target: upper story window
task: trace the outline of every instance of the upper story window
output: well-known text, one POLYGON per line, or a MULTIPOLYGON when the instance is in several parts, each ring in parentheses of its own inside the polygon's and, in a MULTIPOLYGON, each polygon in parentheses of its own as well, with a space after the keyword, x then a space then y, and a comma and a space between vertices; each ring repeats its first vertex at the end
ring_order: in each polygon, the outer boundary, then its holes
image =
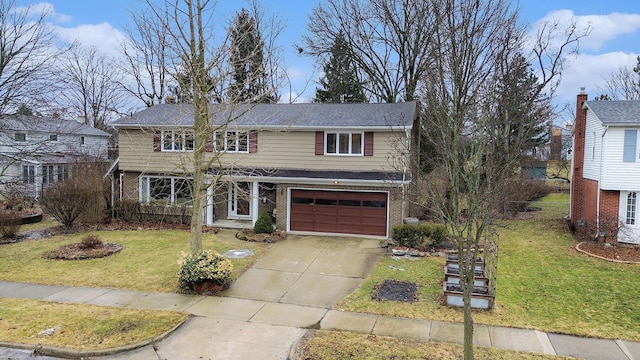
POLYGON ((363 155, 364 137, 362 132, 325 132, 325 154, 330 155, 363 155))
POLYGON ((25 142, 26 140, 26 133, 22 133, 19 132, 15 133, 15 141, 20 142, 25 142))
POLYGON ((637 144, 637 130, 634 129, 632 130, 629 129, 624 131, 623 157, 623 162, 635 162, 638 157, 637 144))
POLYGON ((249 153, 249 132, 245 131, 238 131, 230 130, 228 131, 219 131, 214 133, 214 149, 217 151, 233 152, 242 153, 249 153))
POLYGON ((161 147, 162 151, 194 151, 194 134, 192 131, 172 130, 164 130, 161 135, 162 143, 161 147))
POLYGON ((58 141, 58 135, 56 134, 50 134, 49 137, 49 141, 56 142, 58 141))

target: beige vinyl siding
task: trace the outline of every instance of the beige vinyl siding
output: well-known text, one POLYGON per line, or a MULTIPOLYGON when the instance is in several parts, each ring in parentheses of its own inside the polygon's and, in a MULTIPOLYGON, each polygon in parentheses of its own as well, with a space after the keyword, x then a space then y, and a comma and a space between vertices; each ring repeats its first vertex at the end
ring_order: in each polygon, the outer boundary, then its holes
MULTIPOLYGON (((227 153, 223 155, 223 165, 228 166, 235 166, 253 168, 280 168, 324 170, 369 171, 390 171, 399 169, 393 169, 388 160, 392 154, 401 151, 402 146, 396 144, 403 141, 404 132, 375 132, 374 137, 373 156, 345 156, 315 155, 315 131, 303 131, 271 132, 261 131, 258 135, 258 153, 227 153)), ((189 153, 153 152, 153 131, 123 130, 120 133, 120 166, 123 171, 135 171, 179 173, 184 169, 189 169, 189 153)))

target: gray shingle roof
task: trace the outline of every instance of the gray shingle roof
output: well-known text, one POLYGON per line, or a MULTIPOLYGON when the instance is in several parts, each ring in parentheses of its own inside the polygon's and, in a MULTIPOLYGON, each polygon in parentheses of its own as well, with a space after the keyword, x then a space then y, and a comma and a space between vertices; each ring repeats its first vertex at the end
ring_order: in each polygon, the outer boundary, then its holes
MULTIPOLYGON (((417 112, 417 105, 413 102, 386 104, 320 104, 316 103, 290 104, 211 105, 209 110, 216 125, 231 123, 233 127, 245 128, 282 128, 286 129, 307 128, 353 127, 376 128, 404 127, 411 128, 417 112)), ((116 127, 193 126, 193 106, 188 104, 160 104, 115 121, 112 125, 116 127)))
POLYGON ((73 134, 84 135, 101 136, 110 137, 108 133, 92 127, 88 125, 80 123, 74 120, 70 120, 21 115, 6 115, 0 117, 0 129, 30 132, 37 132, 61 134, 73 134))
POLYGON ((640 125, 640 100, 624 100, 622 101, 588 101, 584 103, 598 118, 604 125, 640 125))

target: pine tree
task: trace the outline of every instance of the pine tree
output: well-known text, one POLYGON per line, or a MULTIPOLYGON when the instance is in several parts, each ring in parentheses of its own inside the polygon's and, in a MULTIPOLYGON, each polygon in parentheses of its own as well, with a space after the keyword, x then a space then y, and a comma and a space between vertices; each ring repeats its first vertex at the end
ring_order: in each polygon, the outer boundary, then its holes
POLYGON ((230 29, 231 47, 231 56, 230 61, 233 68, 233 79, 230 88, 229 95, 232 102, 244 102, 263 103, 276 102, 266 84, 266 72, 264 66, 264 42, 257 26, 255 19, 251 17, 246 9, 242 9, 236 16, 230 29))
POLYGON ((315 102, 332 103, 357 103, 366 102, 366 98, 363 91, 362 83, 358 80, 356 67, 349 55, 349 46, 341 32, 336 38, 332 47, 329 62, 324 65, 325 76, 319 81, 323 89, 317 88, 315 102))

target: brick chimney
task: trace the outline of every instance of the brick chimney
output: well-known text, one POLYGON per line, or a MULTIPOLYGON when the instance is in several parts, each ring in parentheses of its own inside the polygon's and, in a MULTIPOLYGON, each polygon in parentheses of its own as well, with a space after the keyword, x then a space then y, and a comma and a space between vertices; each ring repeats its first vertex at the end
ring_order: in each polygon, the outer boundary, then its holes
POLYGON ((576 108, 576 116, 574 124, 574 138, 572 167, 571 204, 571 222, 575 227, 577 221, 585 218, 585 210, 582 205, 582 200, 585 195, 585 185, 583 177, 583 168, 584 162, 586 119, 587 110, 583 108, 583 104, 587 101, 588 96, 585 92, 585 88, 581 88, 581 92, 577 95, 576 108))

